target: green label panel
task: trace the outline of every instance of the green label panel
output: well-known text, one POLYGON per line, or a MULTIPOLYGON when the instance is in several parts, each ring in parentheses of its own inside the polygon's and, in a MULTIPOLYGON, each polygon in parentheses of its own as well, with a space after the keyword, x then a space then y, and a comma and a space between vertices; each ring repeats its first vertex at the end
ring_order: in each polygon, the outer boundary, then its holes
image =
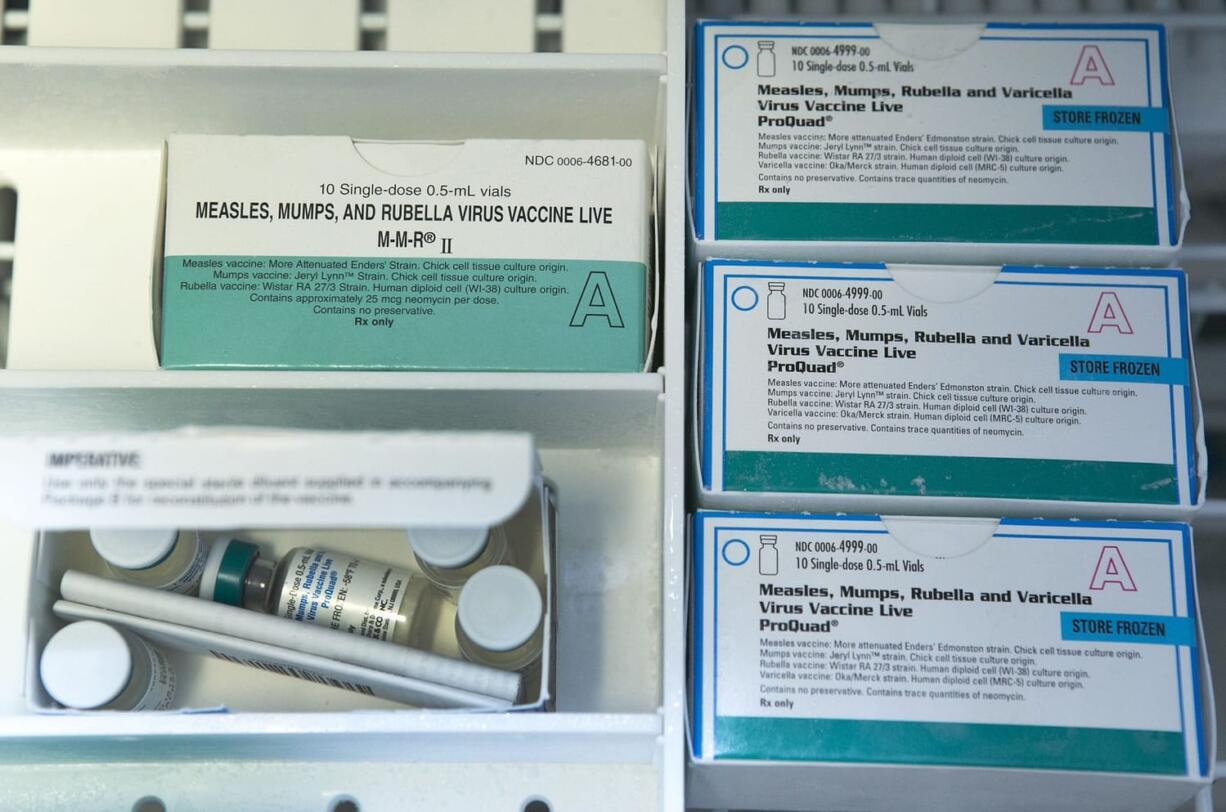
POLYGON ((726 491, 865 494, 884 495, 978 497, 1160 504, 1178 504, 1177 473, 1174 464, 940 456, 787 452, 727 451, 724 456, 723 478, 726 491))
POLYGON ((1110 771, 1178 775, 1187 774, 1183 736, 1178 732, 1016 725, 718 716, 715 721, 716 759, 906 763, 1067 770, 1110 771))
POLYGON ((1155 209, 1134 207, 1025 205, 828 203, 750 202, 719 202, 716 207, 717 239, 724 240, 943 242, 1158 245, 1158 227, 1155 209))
POLYGON ((638 262, 524 259, 264 256, 168 256, 164 262, 161 361, 166 368, 315 368, 537 371, 639 371, 644 363, 647 296, 646 266, 638 262))

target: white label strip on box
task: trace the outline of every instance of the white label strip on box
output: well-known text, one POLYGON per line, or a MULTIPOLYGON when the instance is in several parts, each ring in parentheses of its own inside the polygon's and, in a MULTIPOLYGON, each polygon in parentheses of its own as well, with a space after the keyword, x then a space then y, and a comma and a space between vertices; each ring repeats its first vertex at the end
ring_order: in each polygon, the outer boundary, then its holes
POLYGON ((1183 271, 1035 267, 974 268, 711 261, 704 269, 703 455, 705 484, 713 491, 1027 499, 1184 506, 1198 504, 1198 465, 1183 271))
POLYGON ((6 491, 0 512, 19 525, 49 529, 176 526, 207 529, 240 526, 344 527, 493 525, 503 520, 522 505, 538 473, 532 437, 516 433, 429 433, 323 432, 227 429, 185 429, 167 432, 58 436, 11 437, 0 440, 0 479, 6 491))
POLYGON ((1038 25, 1003 23, 964 26, 709 22, 699 24, 695 38, 697 148, 695 195, 696 230, 700 239, 1088 244, 1171 246, 1180 241, 1170 163, 1170 128, 1164 32, 1160 25, 1038 25))
POLYGON ((1008 520, 983 525, 977 540, 962 531, 977 525, 955 520, 894 520, 871 517, 698 513, 694 524, 695 646, 693 739, 697 758, 905 763, 1123 772, 1201 776, 1207 769, 1201 721, 1198 639, 1190 532, 1185 524, 1008 520), (961 535, 973 549, 939 552, 961 535))

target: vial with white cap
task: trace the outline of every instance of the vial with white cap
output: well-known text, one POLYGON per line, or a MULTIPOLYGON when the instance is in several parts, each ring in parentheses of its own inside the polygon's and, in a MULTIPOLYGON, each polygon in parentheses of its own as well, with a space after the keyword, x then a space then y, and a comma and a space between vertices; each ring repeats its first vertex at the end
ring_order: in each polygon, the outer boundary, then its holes
POLYGON ((43 650, 40 661, 40 677, 44 687, 53 700, 66 708, 108 710, 165 710, 171 707, 176 690, 176 676, 165 656, 140 638, 128 632, 97 621, 79 621, 65 626, 52 637, 43 650))
POLYGON ((523 671, 539 663, 543 642, 543 626, 544 608, 539 588, 533 579, 523 571, 510 566, 494 566, 482 570, 471 577, 461 591, 458 602, 455 625, 460 651, 471 662, 508 670, 523 671))
POLYGON ((455 597, 470 577, 489 566, 514 565, 512 550, 502 526, 470 528, 411 528, 406 531, 412 549, 421 570, 434 584, 450 596, 455 597))
POLYGON ((197 531, 180 531, 176 529, 106 529, 96 528, 90 530, 91 543, 99 556, 103 558, 112 573, 125 580, 152 588, 192 595, 197 593, 207 557, 207 548, 197 531))
POLYGON ((304 547, 293 548, 279 561, 262 556, 259 546, 233 537, 215 540, 208 554, 200 589, 202 598, 376 639, 427 649, 433 638, 444 597, 431 587, 425 576, 387 564, 351 555, 304 547))

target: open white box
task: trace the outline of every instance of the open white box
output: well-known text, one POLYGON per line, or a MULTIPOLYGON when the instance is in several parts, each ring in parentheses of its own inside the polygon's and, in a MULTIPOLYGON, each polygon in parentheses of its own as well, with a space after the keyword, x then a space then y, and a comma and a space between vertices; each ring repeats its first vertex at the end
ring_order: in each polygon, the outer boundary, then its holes
MULTIPOLYGON (((232 432, 175 433, 113 436, 99 441, 141 448, 142 468, 127 481, 195 479, 194 497, 220 492, 200 487, 205 476, 246 479, 245 508, 225 508, 212 504, 172 511, 216 525, 227 517, 241 527, 248 517, 268 526, 279 511, 286 522, 301 522, 297 529, 237 530, 204 534, 207 539, 231 535, 255 542, 275 561, 299 545, 333 551, 420 572, 401 529, 372 529, 364 516, 373 511, 388 515, 370 502, 370 485, 337 486, 315 491, 310 498, 336 500, 343 495, 365 503, 355 514, 357 528, 335 529, 345 510, 321 506, 268 505, 268 499, 293 493, 253 482, 254 476, 324 478, 343 471, 417 472, 425 459, 441 452, 453 457, 442 476, 492 483, 488 490, 469 488, 462 497, 465 509, 457 512, 447 493, 435 493, 436 510, 400 490, 384 506, 409 520, 420 515, 429 523, 487 521, 504 526, 517 559, 544 591, 546 611, 541 680, 524 686, 527 693, 516 709, 536 710, 552 708, 556 633, 555 499, 551 487, 541 480, 530 438, 502 435, 437 435, 232 432), (378 446, 394 446, 398 468, 378 446), (226 461, 219 467, 210 456, 219 450, 226 461), (301 457, 320 456, 315 467, 301 457), (283 463, 288 454, 299 458, 283 463)), ((170 644, 165 649, 180 677, 173 707, 183 712, 222 708, 242 712, 311 712, 374 709, 405 712, 402 704, 355 692, 345 692, 180 650, 170 644)), ((38 658, 47 640, 66 621, 53 606, 60 596, 60 580, 67 569, 113 578, 82 532, 45 530, 39 534, 29 594, 25 696, 31 711, 55 709, 38 678, 38 658)), ((90 527, 117 521, 132 527, 161 511, 151 503, 188 494, 167 484, 146 490, 122 488, 97 502, 98 491, 91 487, 90 527), (138 509, 125 509, 122 503, 138 498, 146 502, 138 509)), ((445 656, 461 658, 454 634, 455 603, 438 601, 427 648, 445 656)), ((96 485, 106 480, 107 471, 78 472, 58 467, 44 479, 96 485)), ((28 515, 39 524, 58 526, 67 519, 58 507, 28 515)), ((46 489, 38 503, 45 507, 55 500, 46 489)), ((12 460, 26 456, 9 445, 12 460)), ((6 465, 6 478, 21 473, 6 465)), ((130 476, 120 471, 109 482, 130 476)), ((229 498, 238 496, 238 489, 227 489, 229 498)), ((20 496, 8 508, 19 507, 20 496)))
MULTIPOLYGON (((668 60, 661 56, 332 54, 304 53, 0 50, 0 84, 14 103, 0 122, 0 177, 19 193, 16 275, 55 273, 71 254, 98 271, 71 293, 74 301, 107 302, 107 307, 76 309, 70 322, 26 297, 15 279, 12 335, 52 328, 72 351, 18 350, 0 377, 0 420, 8 433, 172 428, 186 424, 342 429, 507 429, 533 433, 547 474, 560 492, 558 570, 560 581, 556 713, 511 715, 274 713, 130 718, 75 717, 68 721, 25 713, 17 674, 0 673, 3 779, 20 794, 27 778, 65 761, 92 762, 108 781, 90 803, 129 804, 142 794, 155 794, 171 806, 203 802, 187 776, 208 758, 214 803, 322 808, 335 795, 304 775, 356 797, 399 802, 410 785, 416 802, 439 809, 516 805, 541 797, 555 809, 676 808, 682 804, 683 610, 681 589, 683 438, 682 243, 660 244, 662 356, 643 374, 275 373, 173 372, 157 370, 146 322, 128 322, 123 314, 148 310, 147 300, 118 301, 106 291, 106 274, 152 271, 158 246, 160 144, 169 132, 339 133, 376 138, 505 137, 641 137, 656 155, 660 234, 679 234, 683 225, 684 85, 682 8, 669 7, 668 60), (68 253, 63 229, 74 230, 76 250, 68 253)), ((0 539, 21 568, 32 567, 33 533, 5 524, 0 539)), ((8 624, 0 634, 7 652, 17 632, 8 624)))

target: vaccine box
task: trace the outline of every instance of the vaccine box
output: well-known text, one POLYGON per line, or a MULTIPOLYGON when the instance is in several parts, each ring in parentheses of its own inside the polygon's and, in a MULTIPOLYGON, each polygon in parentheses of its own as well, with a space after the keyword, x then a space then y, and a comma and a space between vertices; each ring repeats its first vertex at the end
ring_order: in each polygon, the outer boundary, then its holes
POLYGON ((652 174, 649 155, 642 141, 581 141, 473 140, 441 143, 357 141, 346 137, 220 136, 181 135, 168 138, 164 275, 162 293, 161 365, 170 368, 396 369, 562 371, 641 371, 646 361, 654 286, 651 228, 652 174))
MULTIPOLYGON (((12 656, 24 706, 0 711, 6 725, 21 735, 23 714, 63 716, 41 684, 36 663, 49 638, 69 620, 102 620, 128 629, 162 648, 179 677, 169 714, 142 713, 145 735, 200 735, 238 738, 258 728, 259 714, 280 713, 291 729, 319 714, 331 714, 332 737, 369 733, 371 721, 411 738, 422 708, 464 711, 553 711, 556 694, 558 597, 556 491, 544 478, 533 436, 523 433, 302 431, 195 427, 171 431, 11 437, 1 440, 0 475, 11 493, 0 510, 7 529, 30 528, 28 582, 18 584, 17 603, 25 612, 18 639, 2 641, 26 657, 12 656), (258 635, 233 623, 224 633, 112 603, 104 592, 62 601, 61 582, 67 570, 115 579, 116 574, 92 547, 87 530, 155 527, 193 528, 208 543, 235 536, 261 547, 261 555, 278 562, 299 546, 345 556, 336 560, 320 555, 311 565, 351 561, 339 582, 349 601, 361 601, 362 578, 353 558, 425 577, 407 539, 405 527, 458 528, 501 527, 520 567, 537 583, 542 595, 541 661, 525 673, 521 698, 513 707, 474 700, 473 692, 335 658, 335 652, 304 647, 302 639, 286 639, 284 647, 261 647, 258 635), (196 720, 177 729, 171 715, 196 720)), ((406 613, 423 612, 418 632, 433 653, 462 659, 455 633, 457 602, 439 597, 416 609, 401 604, 406 613)), ((132 730, 133 713, 88 711, 98 726, 85 730, 47 721, 38 735, 121 735, 132 730)), ((313 600, 325 603, 330 593, 319 579, 313 600)))
POLYGON ((1188 215, 1168 88, 1165 31, 1161 25, 989 23, 981 26, 830 23, 699 22, 693 36, 694 76, 693 226, 700 256, 806 258, 974 263, 1168 264, 1178 247, 1188 215))
POLYGON ((698 512, 692 526, 691 803, 701 807, 714 797, 731 806, 812 810, 893 809, 905 797, 909 809, 1171 809, 1207 784, 1215 761, 1211 687, 1199 624, 1190 528, 1185 524, 879 517, 698 512))
POLYGON ((975 267, 805 263, 710 260, 702 266, 698 431, 703 505, 739 509, 918 512, 942 515, 1060 515, 1072 517, 1182 517, 1203 503, 1206 474, 1204 443, 1188 330, 1186 281, 1183 271, 1019 266, 975 267))

